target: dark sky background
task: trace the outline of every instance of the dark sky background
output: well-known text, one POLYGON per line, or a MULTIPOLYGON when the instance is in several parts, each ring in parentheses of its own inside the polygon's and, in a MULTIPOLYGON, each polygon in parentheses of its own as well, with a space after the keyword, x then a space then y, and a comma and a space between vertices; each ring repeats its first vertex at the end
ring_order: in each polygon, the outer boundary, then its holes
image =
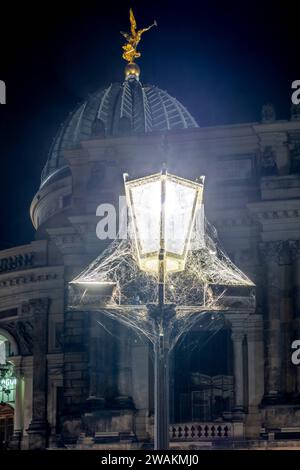
POLYGON ((93 1, 75 2, 54 0, 41 2, 10 2, 10 6, 1 4, 1 19, 0 42, 1 51, 0 78, 7 83, 7 104, 0 107, 0 166, 1 172, 0 195, 0 250, 28 242, 35 236, 29 216, 30 202, 39 185, 41 172, 50 146, 57 129, 72 109, 89 93, 114 81, 122 81, 125 63, 121 57, 122 37, 118 31, 129 29, 128 9, 133 6, 139 27, 148 26, 155 18, 160 26, 145 34, 140 49, 143 55, 139 61, 142 82, 155 84, 167 90, 185 104, 201 126, 259 121, 261 105, 269 101, 275 104, 278 119, 289 119, 291 82, 300 78, 300 15, 295 6, 296 2, 283 1, 279 3, 263 1, 178 1, 93 1))

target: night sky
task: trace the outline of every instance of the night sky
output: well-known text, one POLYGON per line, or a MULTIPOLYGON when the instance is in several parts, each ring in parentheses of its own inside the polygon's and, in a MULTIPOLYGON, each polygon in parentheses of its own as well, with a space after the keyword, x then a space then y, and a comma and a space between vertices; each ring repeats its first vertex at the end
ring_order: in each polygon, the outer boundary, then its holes
POLYGON ((262 103, 274 102, 278 119, 288 119, 290 106, 291 82, 300 78, 300 14, 296 10, 295 2, 282 1, 277 7, 275 2, 241 2, 193 1, 108 1, 61 2, 10 2, 10 6, 1 5, 1 52, 0 79, 7 83, 7 104, 0 107, 1 213, 0 250, 28 242, 35 236, 29 216, 30 202, 39 186, 40 176, 50 145, 58 127, 74 107, 89 93, 114 81, 122 81, 125 63, 121 57, 121 47, 124 41, 119 32, 129 28, 128 9, 132 6, 140 27, 148 26, 155 18, 159 26, 143 36, 140 49, 143 55, 139 61, 142 82, 155 84, 180 100, 189 110, 201 126, 259 121, 262 103))

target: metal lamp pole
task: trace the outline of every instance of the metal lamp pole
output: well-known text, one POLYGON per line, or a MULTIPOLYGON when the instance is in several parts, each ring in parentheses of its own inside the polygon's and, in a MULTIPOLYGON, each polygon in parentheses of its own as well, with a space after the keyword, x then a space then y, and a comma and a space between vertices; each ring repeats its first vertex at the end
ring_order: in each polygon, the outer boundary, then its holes
MULTIPOLYGON (((161 190, 160 213, 160 231, 159 235, 160 241, 158 261, 158 304, 151 304, 147 305, 149 317, 153 320, 153 325, 156 335, 154 346, 154 414, 154 446, 155 450, 165 450, 169 448, 169 330, 167 327, 171 316, 175 315, 175 310, 172 305, 165 305, 165 284, 166 262, 165 237, 165 214, 166 186, 167 172, 165 168, 161 171, 161 190)), ((131 196, 127 196, 131 206, 133 205, 131 196)), ((128 175, 124 173, 125 188, 128 175)))
POLYGON ((161 334, 154 348, 155 360, 155 421, 154 446, 155 450, 167 450, 169 447, 169 346, 167 343, 165 335, 161 334))
POLYGON ((170 307, 165 305, 165 277, 166 267, 165 244, 165 210, 166 188, 166 170, 163 170, 161 184, 161 205, 160 228, 160 243, 159 261, 158 300, 156 324, 156 328, 158 333, 158 337, 154 346, 154 353, 155 357, 154 372, 155 382, 154 386, 155 410, 155 421, 154 446, 156 450, 167 450, 169 447, 169 334, 167 326, 170 307))
MULTIPOLYGON (((149 317, 152 321, 155 334, 154 354, 155 358, 154 371, 155 382, 154 387, 155 411, 155 450, 165 450, 169 448, 169 362, 171 327, 176 312, 173 304, 165 303, 165 278, 168 268, 169 257, 179 254, 185 257, 192 228, 194 223, 196 210, 202 196, 203 182, 199 184, 173 176, 170 181, 173 186, 169 196, 174 199, 175 205, 179 203, 180 196, 175 197, 174 192, 178 186, 191 190, 183 193, 183 202, 187 196, 187 205, 193 198, 190 220, 186 228, 186 239, 183 247, 170 249, 166 235, 170 236, 169 215, 172 219, 172 206, 166 208, 166 201, 169 197, 166 193, 167 181, 170 177, 164 167, 160 175, 156 175, 127 182, 127 174, 123 174, 128 204, 131 208, 140 268, 145 271, 152 271, 146 264, 147 254, 150 258, 151 262, 156 261, 157 251, 145 249, 143 238, 140 234, 145 235, 146 225, 140 218, 141 208, 139 204, 143 203, 145 195, 151 197, 152 186, 148 186, 145 194, 139 187, 144 184, 155 183, 157 189, 156 183, 160 180, 160 214, 159 233, 154 235, 159 237, 158 256, 158 303, 148 305, 148 311, 149 317)), ((182 258, 182 264, 177 266, 179 271, 184 269, 184 263, 182 258)), ((156 213, 155 215, 155 231, 156 227, 156 213)), ((189 218, 189 210, 186 217, 189 218)), ((177 224, 181 222, 177 218, 177 224)))

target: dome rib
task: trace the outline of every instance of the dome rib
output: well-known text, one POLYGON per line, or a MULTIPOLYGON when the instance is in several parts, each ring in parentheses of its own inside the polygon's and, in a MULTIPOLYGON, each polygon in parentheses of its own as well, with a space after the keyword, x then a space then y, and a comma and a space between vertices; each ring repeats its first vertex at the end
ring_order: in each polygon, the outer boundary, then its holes
POLYGON ((133 112, 133 100, 132 93, 130 87, 129 81, 126 81, 124 85, 121 92, 121 101, 120 118, 125 117, 130 118, 128 119, 132 120, 133 112))
POLYGON ((152 119, 151 112, 148 100, 147 101, 147 96, 145 91, 143 87, 142 90, 142 95, 145 113, 145 132, 151 132, 152 128, 152 119))
POLYGON ((108 105, 109 95, 111 91, 112 85, 112 83, 105 91, 101 100, 100 103, 97 115, 97 118, 102 120, 104 123, 107 119, 108 115, 108 105))

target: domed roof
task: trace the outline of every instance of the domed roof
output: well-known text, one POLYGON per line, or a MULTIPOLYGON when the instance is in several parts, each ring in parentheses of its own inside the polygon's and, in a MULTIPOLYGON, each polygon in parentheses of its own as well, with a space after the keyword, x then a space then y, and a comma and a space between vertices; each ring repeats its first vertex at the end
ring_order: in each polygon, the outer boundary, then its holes
POLYGON ((64 150, 76 147, 82 140, 99 137, 116 136, 147 133, 155 131, 163 132, 169 130, 193 128, 198 127, 197 123, 184 106, 165 91, 151 85, 143 86, 137 77, 130 76, 122 83, 113 83, 107 88, 101 89, 93 94, 72 112, 60 129, 49 152, 48 160, 42 173, 42 184, 52 176, 67 166, 63 156, 64 150))

